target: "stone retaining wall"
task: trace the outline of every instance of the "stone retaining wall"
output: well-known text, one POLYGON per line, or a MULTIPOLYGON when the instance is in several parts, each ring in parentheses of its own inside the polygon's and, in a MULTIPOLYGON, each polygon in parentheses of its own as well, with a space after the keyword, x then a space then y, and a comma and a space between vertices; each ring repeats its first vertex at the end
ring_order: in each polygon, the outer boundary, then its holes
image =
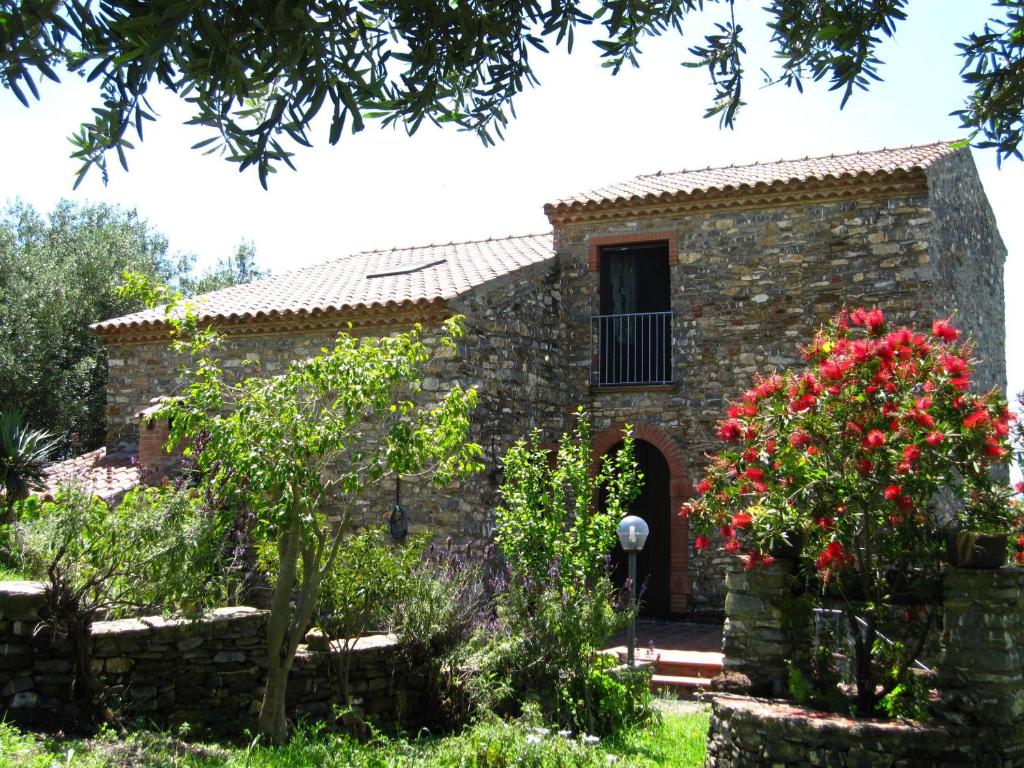
MULTIPOLYGON (((184 723, 222 733, 236 733, 254 724, 262 694, 266 663, 265 635, 267 612, 251 608, 220 608, 197 621, 148 617, 93 624, 91 666, 112 710, 121 717, 143 717, 164 726, 184 723)), ((46 625, 43 586, 32 582, 0 583, 0 718, 47 727, 60 727, 75 721, 71 646, 46 625)), ((354 711, 386 729, 415 719, 420 707, 418 677, 402 670, 395 638, 377 634, 356 640, 351 647, 349 683, 354 711)), ((342 648, 338 642, 311 647, 300 645, 288 683, 288 707, 291 714, 329 718, 333 705, 345 703, 341 674, 342 648)))
POLYGON ((1020 729, 992 728, 984 729, 894 721, 867 721, 803 709, 784 702, 718 694, 714 699, 706 763, 707 768, 839 768, 1017 768, 1024 765, 1024 742, 1020 729))
MULTIPOLYGON (((784 701, 720 694, 714 697, 705 768, 805 768, 809 766, 835 766, 909 768, 1024 768, 1024 568, 972 570, 946 566, 943 587, 943 625, 935 679, 939 697, 932 707, 932 720, 927 723, 855 720, 827 713, 805 710, 784 701)), ((795 656, 801 650, 794 645, 795 627, 784 624, 785 611, 777 610, 784 592, 784 568, 775 566, 762 572, 730 572, 723 665, 726 672, 737 672, 750 678, 748 687, 765 678, 777 681, 787 661, 772 649, 786 649, 795 656)))

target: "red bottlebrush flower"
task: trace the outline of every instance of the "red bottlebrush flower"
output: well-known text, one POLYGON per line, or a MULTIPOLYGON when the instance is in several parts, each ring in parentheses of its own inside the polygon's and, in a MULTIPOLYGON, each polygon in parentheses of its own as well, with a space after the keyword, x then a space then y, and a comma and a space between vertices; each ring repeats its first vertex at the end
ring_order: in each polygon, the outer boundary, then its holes
POLYGON ((750 463, 757 461, 759 454, 756 448, 748 448, 742 453, 741 457, 745 462, 750 463))
POLYGON ((919 459, 921 452, 920 448, 916 445, 911 444, 905 447, 903 451, 904 458, 910 461, 915 461, 919 459))
POLYGON ((789 442, 792 447, 800 447, 810 443, 810 436, 802 431, 795 431, 789 437, 789 442))
POLYGON ((811 456, 816 456, 820 454, 820 451, 818 447, 814 445, 809 445, 806 449, 806 453, 811 456))
POLYGON ((743 529, 749 526, 752 521, 752 517, 748 513, 740 512, 732 515, 732 526, 736 528, 743 529))
POLYGON ((964 428, 969 429, 975 429, 988 423, 990 419, 987 411, 982 408, 978 408, 966 417, 963 421, 964 428))
POLYGON ((711 490, 712 484, 708 479, 704 478, 697 484, 696 489, 699 496, 705 494, 711 490))
POLYGON ((814 524, 826 532, 834 530, 835 526, 834 518, 827 516, 821 516, 814 519, 814 524))
POLYGON ((806 393, 792 400, 789 405, 789 410, 793 413, 798 413, 812 408, 817 403, 817 398, 814 394, 806 393))
POLYGON ((904 512, 910 512, 913 508, 913 500, 906 496, 901 496, 895 501, 899 509, 904 512))
POLYGON ((1001 418, 993 421, 993 433, 998 437, 1007 437, 1009 433, 1009 424, 1007 420, 1001 418))
POLYGON ((926 395, 916 399, 914 408, 919 411, 927 411, 933 404, 933 398, 926 395))
POLYGON ((998 459, 1006 456, 1008 452, 1006 448, 1002 446, 996 438, 990 438, 992 437, 986 439, 986 443, 984 447, 984 452, 987 456, 998 459))
POLYGON ((967 361, 957 355, 949 354, 942 354, 939 358, 939 362, 945 372, 952 376, 960 376, 968 373, 970 369, 967 361))
POLYGON ((863 475, 868 475, 874 470, 874 464, 871 460, 864 458, 857 460, 858 471, 863 475))
POLYGON ((709 537, 704 535, 698 535, 695 539, 694 545, 697 550, 703 550, 709 548, 711 545, 711 541, 709 537))
POLYGON ((759 392, 756 388, 746 390, 741 396, 741 399, 748 404, 756 404, 760 400, 761 396, 759 392))
POLYGON ((685 519, 692 515, 695 510, 694 504, 690 502, 686 502, 681 505, 678 513, 679 517, 685 519))
POLYGON ((730 539, 734 538, 735 534, 733 528, 729 525, 722 525, 719 530, 721 536, 726 539, 730 539))
POLYGON ((839 542, 835 541, 829 543, 825 549, 820 554, 816 560, 815 564, 818 569, 821 570, 834 566, 838 567, 847 564, 851 559, 850 555, 847 553, 839 542))
POLYGON ((902 460, 897 464, 896 469, 897 474, 909 474, 913 472, 913 466, 910 461, 906 460, 902 460))
POLYGON ((966 404, 966 399, 961 395, 955 396, 951 402, 952 408, 959 410, 963 409, 966 404))
POLYGON ((1015 484, 1014 488, 1017 493, 1024 494, 1024 480, 1015 484))
POLYGON ((763 482, 764 478, 764 474, 762 469, 755 467, 750 467, 743 472, 745 478, 753 482, 763 482))
POLYGON ((888 425, 890 430, 894 432, 898 431, 900 426, 900 422, 896 419, 891 419, 888 425))
POLYGON ((1017 547, 1024 548, 1024 534, 1022 534, 1017 537, 1015 541, 1017 547))
POLYGON ((739 406, 734 405, 729 407, 726 412, 729 419, 735 419, 741 416, 742 410, 739 406))
POLYGON ((870 331, 874 332, 880 330, 884 324, 884 315, 881 309, 877 308, 873 308, 866 313, 865 320, 865 324, 870 331))
POLYGON ((871 429, 868 433, 861 446, 866 450, 871 451, 881 447, 886 441, 886 436, 880 429, 871 429))
POLYGON ((956 389, 961 392, 964 392, 968 390, 970 386, 970 381, 969 377, 963 376, 950 379, 950 384, 956 389))
POLYGON ((888 485, 884 491, 884 495, 887 500, 896 500, 902 495, 902 488, 898 485, 888 485))
POLYGON ((740 542, 734 538, 727 541, 724 547, 724 550, 729 553, 734 553, 740 550, 742 546, 740 542))
POLYGON ((949 320, 944 320, 938 319, 933 321, 932 326, 932 334, 936 337, 948 342, 956 341, 960 334, 959 330, 950 324, 949 320))
POLYGON ((777 445, 776 440, 770 439, 765 442, 764 447, 765 452, 770 455, 774 454, 777 450, 777 445))
POLYGON ((930 428, 934 426, 935 422, 934 418, 928 412, 915 412, 913 415, 914 420, 921 426, 926 428, 930 428))
POLYGON ((734 419, 728 419, 719 425, 717 433, 718 437, 724 441, 729 442, 735 442, 741 437, 742 431, 742 425, 734 419))
POLYGON ((821 364, 819 369, 823 377, 828 380, 836 380, 842 378, 843 370, 839 364, 834 360, 830 359, 821 364))
POLYGON ((1018 553, 1014 556, 1015 562, 1019 565, 1024 565, 1024 551, 1018 553))
POLYGON ((858 425, 853 422, 848 420, 845 424, 845 432, 850 435, 860 434, 863 430, 858 425))

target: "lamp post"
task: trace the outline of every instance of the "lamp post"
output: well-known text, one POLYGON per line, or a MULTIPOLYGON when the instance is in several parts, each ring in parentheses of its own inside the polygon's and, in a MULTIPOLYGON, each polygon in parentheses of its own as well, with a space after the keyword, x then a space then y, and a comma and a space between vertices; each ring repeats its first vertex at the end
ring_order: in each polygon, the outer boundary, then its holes
POLYGON ((628 633, 627 662, 630 668, 634 668, 635 648, 636 584, 636 555, 645 545, 649 532, 648 524, 638 516, 630 515, 621 520, 617 529, 617 534, 622 548, 628 555, 628 576, 630 584, 630 613, 628 633))

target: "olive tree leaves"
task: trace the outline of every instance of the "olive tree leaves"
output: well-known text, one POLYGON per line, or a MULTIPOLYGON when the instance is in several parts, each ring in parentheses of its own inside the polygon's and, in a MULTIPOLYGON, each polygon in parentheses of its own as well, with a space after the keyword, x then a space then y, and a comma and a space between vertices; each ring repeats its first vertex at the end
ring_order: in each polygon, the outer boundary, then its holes
MULTIPOLYGON (((425 121, 475 132, 485 144, 493 144, 514 114, 514 100, 527 84, 537 84, 530 55, 563 44, 571 51, 577 26, 598 23, 603 27, 595 42, 605 66, 615 74, 626 64, 638 66, 641 42, 670 30, 681 35, 688 16, 710 18, 714 31, 690 49, 686 66, 707 68, 716 94, 705 116, 718 115, 724 127, 732 127, 743 103, 743 28, 734 17, 735 0, 601 0, 586 4, 568 0, 279 0, 0 0, 0 82, 28 106, 41 78, 57 79, 62 68, 99 84, 100 101, 72 140, 80 181, 94 167, 106 178, 110 152, 124 168, 133 141, 143 139, 145 124, 158 118, 147 97, 152 86, 168 89, 192 106, 191 123, 207 133, 193 148, 222 155, 240 169, 255 168, 263 186, 280 165, 292 167, 295 146, 311 147, 313 128, 326 127, 328 142, 335 145, 346 131, 360 132, 370 119, 414 133, 425 121)), ((772 0, 764 7, 780 67, 765 80, 802 89, 804 79, 825 80, 846 100, 881 77, 877 48, 906 18, 907 0, 772 0)), ((964 108, 956 113, 981 147, 995 147, 1000 158, 1018 154, 1024 105, 1024 0, 998 0, 996 8, 1005 13, 960 43, 964 80, 975 89, 964 108)))

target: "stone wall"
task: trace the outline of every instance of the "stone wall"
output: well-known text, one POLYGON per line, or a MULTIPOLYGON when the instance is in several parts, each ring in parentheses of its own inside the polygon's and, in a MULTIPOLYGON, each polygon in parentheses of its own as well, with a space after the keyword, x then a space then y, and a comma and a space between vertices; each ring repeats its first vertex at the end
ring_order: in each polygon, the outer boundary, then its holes
MULTIPOLYGON (((594 414, 596 431, 619 422, 646 422, 666 432, 682 448, 686 472, 693 483, 700 474, 707 454, 720 448, 713 426, 724 414, 727 399, 736 397, 749 386, 752 376, 799 363, 798 347, 843 306, 883 305, 893 320, 922 323, 929 319, 931 281, 927 245, 931 217, 926 196, 889 199, 871 199, 748 210, 699 212, 677 219, 653 218, 607 225, 570 225, 557 231, 556 245, 564 261, 569 332, 567 376, 594 414), (599 275, 587 267, 588 238, 619 233, 627 235, 646 230, 676 232, 680 262, 671 268, 674 387, 609 391, 589 387, 591 316, 599 313, 599 275)), ((687 535, 671 545, 688 551, 687 607, 692 610, 723 605, 724 560, 713 555, 694 556, 687 535)))
POLYGON ((1024 765, 1024 741, 1019 730, 1010 741, 1006 735, 980 729, 960 728, 946 724, 927 725, 913 722, 856 720, 838 715, 811 711, 783 702, 754 699, 740 696, 718 695, 713 698, 709 740, 707 744, 706 768, 993 768, 1018 768, 1024 765))
MULTIPOLYGON (((423 480, 405 479, 401 489, 402 503, 409 513, 410 532, 430 532, 443 539, 449 535, 459 542, 490 540, 498 478, 497 461, 513 442, 539 427, 548 441, 560 433, 574 402, 568 397, 562 357, 561 300, 558 267, 553 259, 496 280, 452 303, 451 312, 466 315, 467 327, 457 353, 436 343, 441 329, 436 325, 424 328, 424 339, 435 354, 423 384, 427 400, 454 384, 478 387, 479 405, 472 416, 471 437, 484 448, 489 471, 440 491, 423 480)), ((108 445, 134 447, 139 439, 137 419, 133 416, 157 396, 175 394, 180 386, 177 374, 180 362, 163 344, 119 344, 108 348, 108 445)), ((228 376, 274 375, 284 372, 292 360, 314 357, 323 347, 332 345, 337 331, 287 335, 227 336, 219 350, 222 364, 228 376)), ((336 519, 345 513, 353 526, 387 523, 395 497, 395 481, 389 480, 352 505, 331 504, 326 512, 336 519)))
MULTIPOLYGON (((803 709, 785 701, 720 694, 712 697, 713 711, 709 732, 706 768, 806 768, 810 766, 890 766, 894 768, 946 768, 950 766, 985 768, 1021 768, 1024 758, 1024 569, 967 570, 948 566, 944 575, 940 653, 936 665, 937 700, 932 703, 932 719, 926 723, 859 720, 803 709)), ((730 574, 727 613, 735 602, 732 587, 738 587, 740 601, 753 612, 757 600, 765 607, 754 637, 779 636, 781 645, 793 647, 779 611, 772 610, 781 590, 775 573, 740 583, 730 574)), ((724 668, 752 675, 778 669, 777 657, 757 644, 730 642, 726 632, 724 668)))
MULTIPOLYGON (((266 662, 266 612, 245 607, 219 609, 197 621, 151 617, 94 623, 92 631, 91 668, 113 712, 124 718, 142 717, 161 725, 186 724, 222 733, 237 733, 254 725, 264 685, 266 662)), ((71 647, 45 624, 43 585, 27 582, 0 583, 0 717, 51 728, 75 722, 71 647)), ((354 711, 386 729, 401 723, 415 725, 422 709, 419 676, 402 667, 394 637, 378 635, 358 639, 348 650, 350 661, 349 681, 354 711)), ((332 705, 345 703, 341 672, 343 647, 337 642, 300 646, 288 682, 288 710, 292 714, 329 718, 332 705)))
POLYGON ((935 286, 933 314, 939 317, 954 315, 956 323, 975 344, 980 364, 975 372, 975 382, 984 391, 996 386, 1006 394, 1005 301, 1003 274, 1007 253, 970 153, 965 151, 942 159, 928 170, 929 201, 933 219, 928 244, 935 286))

